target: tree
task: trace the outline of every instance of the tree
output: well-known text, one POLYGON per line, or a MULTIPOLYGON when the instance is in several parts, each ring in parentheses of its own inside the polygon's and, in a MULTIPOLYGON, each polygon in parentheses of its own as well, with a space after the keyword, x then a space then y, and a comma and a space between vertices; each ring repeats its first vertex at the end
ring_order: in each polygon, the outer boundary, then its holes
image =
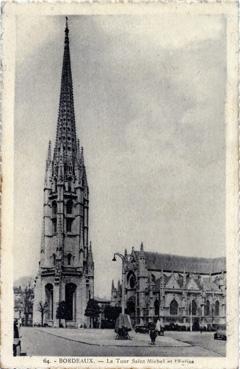
POLYGON ((44 302, 39 302, 38 312, 39 310, 41 314, 41 326, 43 326, 44 316, 48 310, 48 306, 47 302, 43 303, 44 302))
POLYGON ((65 301, 61 301, 60 303, 59 301, 59 304, 57 308, 56 314, 56 318, 59 319, 59 328, 61 325, 61 319, 68 319, 68 312, 67 305, 65 301))
POLYGON ((24 310, 25 322, 24 322, 27 327, 29 323, 29 316, 32 316, 33 308, 34 291, 30 284, 29 285, 25 287, 24 294, 24 310))
POLYGON ((88 316, 90 319, 90 328, 91 326, 91 329, 95 322, 95 319, 99 317, 100 311, 100 309, 97 301, 93 299, 89 299, 85 312, 85 316, 88 316))

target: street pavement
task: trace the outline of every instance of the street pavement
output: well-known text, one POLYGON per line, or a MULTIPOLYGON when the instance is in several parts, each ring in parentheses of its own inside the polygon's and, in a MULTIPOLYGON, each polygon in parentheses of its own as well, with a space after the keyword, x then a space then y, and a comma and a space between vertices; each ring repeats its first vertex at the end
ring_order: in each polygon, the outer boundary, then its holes
POLYGON ((185 332, 165 332, 165 336, 157 337, 155 346, 150 346, 150 339, 148 334, 144 334, 131 332, 130 335, 132 339, 127 341, 115 340, 115 334, 113 330, 87 329, 67 329, 51 328, 21 327, 22 343, 22 352, 29 356, 120 356, 155 356, 159 357, 176 356, 199 356, 203 357, 205 356, 218 357, 225 356, 225 341, 217 341, 213 339, 213 333, 185 332))

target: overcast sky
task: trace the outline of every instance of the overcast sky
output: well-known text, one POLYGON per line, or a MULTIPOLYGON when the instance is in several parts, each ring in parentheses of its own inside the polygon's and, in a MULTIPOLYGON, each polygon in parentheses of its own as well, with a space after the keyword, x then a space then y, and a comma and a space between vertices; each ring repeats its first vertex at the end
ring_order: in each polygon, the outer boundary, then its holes
MULTIPOLYGON (((226 73, 225 66, 225 22, 222 16, 175 16, 165 14, 161 16, 69 16, 70 41, 77 133, 84 148, 90 192, 90 238, 93 244, 95 267, 95 295, 110 295, 111 279, 120 279, 120 261, 112 263, 113 251, 130 250, 133 245, 137 250, 142 240, 145 250, 195 256, 212 257, 225 255, 224 210, 225 202, 224 109, 226 73)), ((17 19, 15 134, 15 207, 14 278, 36 274, 40 252, 45 160, 49 139, 55 140, 64 40, 65 17, 21 17, 17 19)))

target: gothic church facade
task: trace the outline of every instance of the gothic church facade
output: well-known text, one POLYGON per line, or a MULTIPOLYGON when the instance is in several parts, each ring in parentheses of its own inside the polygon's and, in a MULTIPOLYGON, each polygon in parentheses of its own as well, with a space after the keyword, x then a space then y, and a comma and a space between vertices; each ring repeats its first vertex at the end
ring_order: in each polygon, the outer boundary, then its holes
POLYGON ((123 299, 125 308, 130 315, 134 325, 144 325, 159 318, 165 327, 173 328, 177 326, 178 329, 197 330, 201 327, 204 329, 212 329, 226 324, 226 261, 224 257, 212 259, 208 258, 188 257, 145 251, 142 243, 139 251, 133 250, 128 254, 126 249, 123 261, 123 269, 124 287, 122 292, 122 285, 119 281, 117 287, 112 281, 111 300, 111 305, 120 307, 123 299))
POLYGON ((35 281, 33 317, 33 324, 41 323, 40 305, 48 304, 44 317, 44 323, 54 326, 58 326, 57 310, 60 302, 65 301, 67 320, 68 325, 77 326, 88 324, 88 318, 84 315, 88 300, 94 296, 94 264, 91 243, 88 238, 89 228, 89 191, 83 150, 76 135, 72 77, 71 68, 68 25, 66 21, 64 49, 59 108, 57 126, 55 146, 52 154, 51 142, 49 142, 45 173, 44 190, 43 220, 39 270, 35 281))

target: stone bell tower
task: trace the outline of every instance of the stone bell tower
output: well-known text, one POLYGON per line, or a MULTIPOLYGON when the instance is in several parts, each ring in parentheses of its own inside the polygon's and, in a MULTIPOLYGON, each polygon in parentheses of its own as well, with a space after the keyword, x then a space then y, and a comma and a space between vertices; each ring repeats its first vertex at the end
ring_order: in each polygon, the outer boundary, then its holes
POLYGON ((88 318, 84 315, 88 299, 93 298, 94 290, 94 266, 91 243, 88 238, 89 212, 89 191, 83 151, 76 134, 72 78, 70 57, 68 20, 66 19, 64 50, 61 83, 60 97, 55 146, 52 154, 51 142, 49 142, 46 164, 44 187, 43 219, 39 271, 36 277, 33 320, 35 324, 41 322, 41 314, 39 305, 46 302, 47 308, 44 314, 44 322, 50 325, 58 326, 56 314, 59 302, 65 301, 67 320, 67 325, 78 326, 88 324, 88 318))

